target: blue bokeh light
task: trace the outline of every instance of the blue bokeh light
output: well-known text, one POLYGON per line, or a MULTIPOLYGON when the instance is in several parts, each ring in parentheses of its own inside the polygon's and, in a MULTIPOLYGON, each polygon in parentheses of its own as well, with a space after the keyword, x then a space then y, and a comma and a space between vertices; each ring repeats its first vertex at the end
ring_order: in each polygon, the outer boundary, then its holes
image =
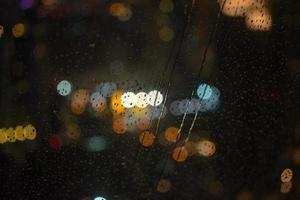
POLYGON ((94 200, 106 200, 106 198, 102 197, 95 197, 94 200))
POLYGON ((211 86, 210 86, 207 84, 200 84, 197 89, 197 94, 200 99, 204 99, 205 100, 210 98, 212 94, 212 90, 211 86))

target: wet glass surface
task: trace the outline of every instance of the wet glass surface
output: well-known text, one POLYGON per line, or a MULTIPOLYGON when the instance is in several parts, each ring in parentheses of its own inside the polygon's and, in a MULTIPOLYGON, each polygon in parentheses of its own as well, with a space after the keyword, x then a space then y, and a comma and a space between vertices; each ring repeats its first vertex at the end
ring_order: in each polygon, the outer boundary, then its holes
POLYGON ((130 0, 20 0, 0 2, 1 94, 0 121, 0 199, 127 200, 192 200, 196 199, 219 200, 263 200, 300 199, 300 179, 299 175, 300 159, 300 22, 300 3, 296 0, 130 0))

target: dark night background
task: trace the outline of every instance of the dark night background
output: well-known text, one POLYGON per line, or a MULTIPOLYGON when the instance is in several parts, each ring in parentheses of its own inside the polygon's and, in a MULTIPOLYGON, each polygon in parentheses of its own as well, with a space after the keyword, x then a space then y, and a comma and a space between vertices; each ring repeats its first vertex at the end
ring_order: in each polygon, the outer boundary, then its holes
MULTIPOLYGON (((299 165, 293 161, 293 152, 300 147, 300 137, 295 132, 295 128, 300 122, 300 11, 300 3, 296 0, 272 0, 270 4, 273 22, 272 30, 265 32, 254 32, 247 29, 242 18, 233 18, 218 14, 219 7, 216 1, 200 0, 196 2, 183 42, 181 39, 186 21, 185 6, 190 9, 191 1, 174 1, 174 10, 170 16, 171 24, 175 31, 175 39, 169 43, 160 42, 157 35, 158 29, 154 22, 159 10, 159 1, 140 1, 128 0, 120 1, 131 5, 133 15, 130 21, 123 23, 109 15, 108 8, 113 1, 106 0, 64 1, 57 11, 41 17, 39 13, 43 2, 37 2, 29 10, 20 10, 18 1, 0 0, 0 23, 6 30, 0 39, 1 57, 1 90, 0 127, 13 127, 26 122, 34 124, 38 133, 37 138, 33 141, 0 144, 0 199, 82 199, 86 197, 104 196, 107 200, 118 199, 156 199, 191 200, 195 199, 222 200, 257 200, 300 199, 300 188, 299 165), (57 151, 50 148, 48 142, 50 135, 55 134, 64 135, 64 124, 60 113, 68 107, 68 99, 57 95, 56 82, 65 79, 71 80, 75 87, 92 89, 100 81, 118 81, 134 79, 150 88, 159 80, 170 53, 172 60, 165 75, 163 87, 167 87, 167 81, 171 76, 170 96, 167 104, 176 99, 188 98, 194 86, 200 64, 199 60, 189 62, 190 54, 202 57, 203 48, 209 45, 214 49, 214 56, 204 64, 212 66, 213 70, 207 74, 201 75, 201 79, 218 87, 221 92, 221 106, 216 112, 204 114, 197 119, 194 132, 196 138, 206 134, 216 142, 217 152, 212 158, 189 157, 184 163, 177 163, 167 156, 172 147, 161 147, 158 143, 149 149, 141 147, 136 136, 126 135, 121 137, 112 133, 111 122, 105 117, 96 120, 87 113, 76 117, 82 131, 81 138, 97 135, 103 135, 109 139, 109 148, 99 152, 88 152, 81 141, 75 143, 67 142, 57 151), (294 173, 292 190, 287 194, 280 194, 280 174, 284 168, 292 168, 294 173), (109 75, 109 63, 116 59, 122 60, 127 64, 126 73, 119 79, 109 75), (10 30, 14 24, 20 22, 28 24, 28 31, 23 38, 14 38, 10 30), (168 193, 162 194, 156 191, 156 184, 161 176, 169 179, 173 185, 168 193), (197 32, 192 30, 201 30, 201 39, 192 44, 189 39, 191 34, 197 32), (27 92, 18 92, 17 85, 24 80, 30 85, 27 92), (87 10, 80 12, 73 12, 71 8, 77 3, 87 10), (162 167, 165 162, 171 164, 171 172, 162 171, 162 167), (45 48, 45 52, 42 57, 37 56, 37 47, 45 48), (215 190, 210 188, 213 181, 221 185, 215 190), (251 194, 252 197, 241 198, 241 193, 251 194), (175 64, 175 70, 171 75, 171 68, 175 64), (212 33, 214 38, 208 42, 212 33)), ((178 126, 182 118, 167 114, 161 125, 161 132, 170 125, 178 126)), ((188 116, 184 130, 188 130, 193 116, 188 116)))

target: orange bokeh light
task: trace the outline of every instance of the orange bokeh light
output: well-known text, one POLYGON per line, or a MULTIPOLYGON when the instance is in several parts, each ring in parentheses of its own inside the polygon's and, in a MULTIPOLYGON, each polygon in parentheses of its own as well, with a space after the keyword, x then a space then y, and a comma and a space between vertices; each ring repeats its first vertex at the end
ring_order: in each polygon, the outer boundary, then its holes
POLYGON ((175 127, 169 127, 165 132, 165 137, 167 141, 172 142, 176 142, 179 138, 180 136, 179 129, 175 127))
POLYGON ((182 147, 178 147, 173 150, 172 158, 176 161, 178 162, 182 162, 186 160, 188 156, 188 151, 184 148, 186 147, 180 146, 182 147))
POLYGON ((154 141, 155 137, 153 133, 149 131, 145 131, 141 133, 139 139, 140 142, 143 146, 148 147, 152 145, 154 141))

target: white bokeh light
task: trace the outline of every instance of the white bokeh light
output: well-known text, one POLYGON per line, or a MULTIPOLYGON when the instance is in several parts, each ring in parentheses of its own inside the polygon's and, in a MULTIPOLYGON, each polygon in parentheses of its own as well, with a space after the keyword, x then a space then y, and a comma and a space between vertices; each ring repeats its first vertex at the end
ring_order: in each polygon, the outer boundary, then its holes
POLYGON ((59 82, 57 86, 57 90, 58 94, 60 94, 62 96, 67 96, 71 93, 72 89, 72 86, 70 82, 66 80, 62 80, 64 81, 59 82))
POLYGON ((131 108, 135 106, 137 102, 137 96, 132 92, 125 92, 121 97, 121 101, 122 105, 126 108, 131 108))
POLYGON ((148 94, 147 102, 152 106, 159 106, 163 101, 163 95, 161 94, 162 93, 156 90, 152 90, 154 91, 150 91, 148 94))
POLYGON ((144 92, 140 92, 136 94, 137 99, 136 106, 140 108, 144 108, 148 106, 147 97, 148 99, 148 94, 144 92))

